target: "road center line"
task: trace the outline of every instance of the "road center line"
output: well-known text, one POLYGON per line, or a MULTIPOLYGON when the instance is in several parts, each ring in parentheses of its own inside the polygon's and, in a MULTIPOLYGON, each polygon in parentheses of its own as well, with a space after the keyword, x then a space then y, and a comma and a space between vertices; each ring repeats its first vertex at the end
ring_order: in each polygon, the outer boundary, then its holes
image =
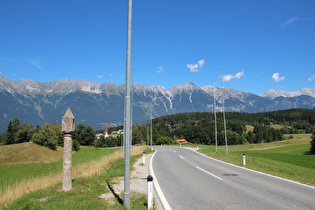
POLYGON ((185 158, 180 155, 178 156, 182 159, 183 159, 185 158))
POLYGON ((220 180, 224 180, 223 179, 205 170, 197 166, 196 167, 196 168, 214 177, 220 180))

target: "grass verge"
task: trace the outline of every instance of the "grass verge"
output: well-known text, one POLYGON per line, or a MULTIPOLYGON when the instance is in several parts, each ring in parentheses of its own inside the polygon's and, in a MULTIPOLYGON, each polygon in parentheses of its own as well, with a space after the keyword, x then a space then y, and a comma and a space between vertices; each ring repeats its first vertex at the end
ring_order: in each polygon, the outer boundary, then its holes
POLYGON ((297 181, 314 186, 315 184, 315 155, 306 155, 306 153, 310 148, 309 139, 294 139, 277 142, 258 144, 234 145, 228 146, 228 155, 226 155, 225 146, 218 146, 218 152, 215 151, 215 146, 201 146, 199 151, 211 157, 227 162, 232 163, 236 165, 243 166, 243 154, 246 154, 246 165, 245 167, 281 177, 297 181))

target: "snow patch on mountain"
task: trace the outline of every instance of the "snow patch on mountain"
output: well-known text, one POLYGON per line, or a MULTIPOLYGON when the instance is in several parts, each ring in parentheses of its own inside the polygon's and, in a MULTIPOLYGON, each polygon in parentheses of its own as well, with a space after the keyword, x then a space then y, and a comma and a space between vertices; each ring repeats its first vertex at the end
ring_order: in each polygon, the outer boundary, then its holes
POLYGON ((213 95, 214 91, 214 87, 213 87, 210 85, 206 86, 205 86, 201 88, 202 90, 210 95, 213 95))
POLYGON ((183 92, 192 92, 198 90, 202 90, 201 88, 196 85, 192 83, 187 83, 179 85, 178 85, 167 90, 173 95, 177 94, 181 94, 183 92))
POLYGON ((86 87, 82 87, 81 90, 87 92, 95 93, 98 94, 102 93, 102 91, 98 89, 100 88, 98 87, 95 89, 91 88, 91 86, 84 86, 86 87))
POLYGON ((311 89, 312 88, 303 88, 303 89, 296 91, 277 91, 273 89, 267 91, 262 94, 261 93, 261 97, 272 99, 279 97, 295 97, 303 95, 311 96, 311 97, 315 98, 315 88, 311 89))

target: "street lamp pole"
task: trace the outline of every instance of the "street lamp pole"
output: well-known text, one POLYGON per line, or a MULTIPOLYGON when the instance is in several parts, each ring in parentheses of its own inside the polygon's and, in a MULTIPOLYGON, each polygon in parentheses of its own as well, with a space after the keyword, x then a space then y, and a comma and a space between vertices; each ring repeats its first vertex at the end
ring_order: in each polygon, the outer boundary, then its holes
POLYGON ((217 151, 217 128, 216 113, 216 109, 215 94, 215 84, 213 80, 214 95, 214 110, 215 124, 215 139, 216 153, 217 151))
MULTIPOLYGON (((222 92, 223 104, 223 114, 224 124, 225 138, 226 153, 226 155, 228 155, 227 140, 226 124, 225 115, 224 99, 223 93, 222 92)), ((222 86, 222 81, 221 72, 221 68, 220 70, 220 74, 221 88, 223 91, 222 86)))
POLYGON ((124 116, 125 116, 124 123, 124 156, 125 160, 124 161, 125 165, 124 174, 124 204, 129 210, 130 206, 130 167, 131 145, 131 131, 130 126, 131 122, 130 99, 130 80, 131 46, 131 33, 132 11, 132 0, 128 0, 128 16, 127 39, 127 43, 126 66, 126 72, 125 91, 125 95, 124 116))

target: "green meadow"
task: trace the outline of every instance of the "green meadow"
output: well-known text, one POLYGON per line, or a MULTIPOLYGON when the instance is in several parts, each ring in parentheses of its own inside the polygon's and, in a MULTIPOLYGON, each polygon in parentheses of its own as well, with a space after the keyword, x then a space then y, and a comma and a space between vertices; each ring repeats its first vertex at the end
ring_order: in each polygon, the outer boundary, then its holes
MULTIPOLYGON (((55 151, 47 150, 43 147, 30 143, 0 147, 0 149, 5 155, 0 156, 0 173, 2 188, 0 192, 0 209, 105 209, 126 209, 123 204, 123 194, 119 192, 114 192, 116 198, 112 203, 98 197, 105 193, 111 193, 109 187, 114 184, 114 178, 124 176, 124 159, 121 158, 122 154, 122 149, 115 148, 109 149, 100 149, 89 147, 83 147, 78 151, 73 153, 72 160, 73 166, 72 170, 73 174, 72 190, 68 192, 63 192, 61 180, 62 168, 62 156, 59 150, 55 151), (39 187, 35 184, 33 180, 48 183, 47 185, 39 187), (16 153, 17 147, 24 148, 23 152, 16 153), (37 160, 39 157, 48 157, 44 160, 37 160), (60 181, 51 181, 52 178, 60 181), (15 161, 8 161, 15 158, 15 161), (20 158, 24 159, 25 164, 20 158), (11 155, 11 158, 6 157, 11 155), (17 162, 20 164, 13 164, 17 162)), ((131 200, 131 207, 137 209, 146 209, 146 196, 138 193, 133 193, 131 200)), ((149 152, 146 147, 137 147, 132 149, 131 165, 132 164, 142 155, 143 151, 149 152)))
MULTIPOLYGON (((110 168, 102 173, 98 176, 84 177, 75 178, 73 181, 73 190, 63 193, 61 183, 50 187, 26 194, 20 198, 15 200, 8 205, 1 209, 127 209, 123 204, 123 193, 114 192, 116 199, 114 199, 114 203, 109 203, 103 199, 99 198, 100 195, 110 192, 108 188, 114 183, 114 178, 124 176, 124 159, 121 158, 116 160, 110 168)), ((135 193, 131 193, 131 209, 147 209, 147 199, 146 195, 135 193)), ((131 156, 131 164, 136 163, 134 162, 143 155, 131 156)))
MULTIPOLYGON (((60 156, 54 161, 56 162, 44 163, 46 161, 43 160, 36 163, 28 163, 16 164, 4 165, 0 166, 1 173, 0 174, 0 190, 2 191, 4 187, 20 181, 24 179, 32 178, 40 176, 45 176, 50 174, 54 174, 62 171, 62 167, 63 163, 62 160, 62 155, 58 154, 58 151, 53 151, 52 155, 60 156)), ((101 158, 105 156, 113 153, 113 149, 97 149, 89 147, 83 147, 78 151, 73 153, 72 158, 72 163, 74 168, 77 165, 95 160, 99 160, 101 158)), ((21 153, 19 157, 14 157, 18 159, 23 159, 25 154, 21 153)), ((34 151, 28 151, 31 157, 34 151)), ((36 145, 32 145, 32 147, 41 147, 36 145)), ((46 151, 46 148, 42 147, 43 150, 46 151)), ((31 143, 23 143, 26 144, 33 144, 31 143)), ((59 149, 62 150, 62 148, 59 149)))
POLYGON ((218 146, 218 152, 215 151, 215 146, 201 146, 199 151, 207 155, 220 160, 232 163, 236 165, 243 166, 243 153, 246 157, 246 168, 249 168, 296 181, 311 185, 315 185, 315 155, 308 155, 307 153, 310 149, 310 134, 299 134, 293 135, 293 139, 276 142, 256 144, 234 145, 228 146, 228 155, 226 155, 226 146, 218 146))

